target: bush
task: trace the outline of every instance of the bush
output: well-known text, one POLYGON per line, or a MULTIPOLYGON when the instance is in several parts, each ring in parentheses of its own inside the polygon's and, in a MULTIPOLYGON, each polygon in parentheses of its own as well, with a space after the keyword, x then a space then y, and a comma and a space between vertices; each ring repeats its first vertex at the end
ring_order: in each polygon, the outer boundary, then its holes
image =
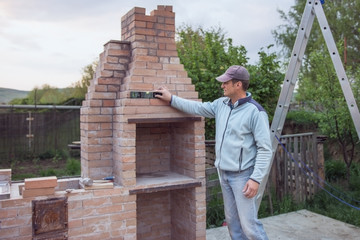
POLYGON ((325 161, 325 175, 327 180, 330 181, 336 181, 347 178, 346 177, 346 173, 347 171, 345 163, 341 161, 331 160, 327 161, 325 161))
POLYGON ((38 157, 42 160, 46 159, 50 159, 54 157, 54 152, 50 150, 51 151, 47 151, 41 154, 40 153, 38 157))
POLYGON ((297 110, 299 111, 289 111, 286 117, 286 120, 293 121, 298 124, 301 125, 303 125, 316 126, 316 122, 318 121, 318 117, 316 113, 309 111, 301 110, 297 110))
POLYGON ((57 176, 59 175, 59 171, 58 171, 54 169, 50 168, 51 169, 41 170, 40 169, 40 174, 42 177, 51 176, 57 176))
POLYGON ((68 175, 73 176, 80 175, 81 173, 81 162, 79 160, 71 158, 72 159, 68 159, 66 165, 66 171, 68 175))

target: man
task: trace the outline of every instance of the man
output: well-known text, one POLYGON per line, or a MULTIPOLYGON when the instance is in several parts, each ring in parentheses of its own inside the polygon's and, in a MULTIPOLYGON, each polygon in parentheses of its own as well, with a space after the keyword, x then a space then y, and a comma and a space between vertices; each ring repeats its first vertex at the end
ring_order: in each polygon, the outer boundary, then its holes
POLYGON ((264 109, 256 101, 252 99, 251 93, 247 92, 250 78, 248 71, 242 66, 235 65, 228 68, 224 74, 216 78, 221 83, 221 87, 224 92, 224 96, 212 102, 207 102, 203 103, 195 101, 187 100, 171 94, 166 88, 162 87, 155 91, 163 94, 156 97, 170 102, 171 106, 185 112, 211 118, 215 118, 216 126, 216 158, 215 165, 218 169, 223 194, 225 214, 227 224, 230 235, 233 240, 244 239, 268 239, 262 224, 257 218, 256 197, 258 191, 259 185, 263 179, 269 167, 272 154, 268 117, 264 109))

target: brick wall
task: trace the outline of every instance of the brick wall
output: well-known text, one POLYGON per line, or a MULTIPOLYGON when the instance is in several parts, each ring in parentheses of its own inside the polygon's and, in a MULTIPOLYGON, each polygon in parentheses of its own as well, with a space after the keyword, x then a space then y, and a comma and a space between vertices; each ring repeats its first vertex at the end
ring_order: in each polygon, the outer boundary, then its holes
POLYGON ((94 190, 82 190, 84 189, 73 190, 70 194, 63 191, 58 191, 53 195, 49 197, 42 197, 24 198, 20 197, 0 201, 0 239, 5 240, 27 240, 32 239, 33 226, 32 225, 32 218, 33 214, 32 207, 32 201, 37 200, 61 197, 67 197, 68 205, 68 239, 76 240, 91 239, 136 239, 136 210, 135 195, 129 195, 127 190, 119 187, 114 189, 94 190))
POLYGON ((112 40, 105 44, 103 53, 101 53, 94 80, 90 84, 86 98, 82 105, 80 121, 81 137, 81 154, 82 176, 89 177, 100 179, 107 176, 112 176, 113 172, 113 118, 115 102, 118 96, 122 80, 126 74, 126 70, 130 60, 130 46, 129 42, 116 41, 112 40))

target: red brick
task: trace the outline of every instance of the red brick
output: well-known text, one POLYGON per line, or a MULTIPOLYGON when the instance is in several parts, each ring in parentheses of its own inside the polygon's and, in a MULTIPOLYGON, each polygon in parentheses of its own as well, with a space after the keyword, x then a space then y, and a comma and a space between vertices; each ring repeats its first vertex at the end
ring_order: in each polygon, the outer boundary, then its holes
POLYGON ((137 55, 133 56, 133 61, 141 61, 154 62, 158 62, 159 60, 160 59, 156 56, 148 56, 137 55))
POLYGON ((103 70, 118 71, 124 71, 126 70, 126 66, 122 64, 106 63, 104 63, 102 67, 103 67, 103 70))
POLYGON ((0 227, 0 233, 1 239, 9 238, 10 240, 10 238, 14 239, 18 239, 19 233, 19 228, 15 227, 11 228, 6 228, 2 227, 1 229, 0 227))
POLYGON ((156 76, 156 70, 152 69, 133 69, 132 72, 133 75, 148 76, 156 76))
POLYGON ((91 123, 95 123, 98 122, 96 123, 112 122, 112 116, 110 115, 87 115, 89 116, 85 116, 86 123, 87 122, 91 123))
MULTIPOLYGON (((32 218, 31 216, 20 216, 16 218, 1 219, 1 229, 12 228, 20 226, 25 226, 31 224, 32 218)), ((0 235, 1 237, 1 233, 0 235)))
POLYGON ((109 49, 107 52, 109 56, 130 56, 130 52, 129 50, 115 49, 109 49))
POLYGON ((196 92, 179 92, 178 95, 180 97, 190 99, 197 99, 198 97, 198 93, 196 92))
POLYGON ((26 236, 30 237, 32 234, 32 227, 31 225, 29 226, 21 226, 19 229, 19 235, 22 236, 26 236))
POLYGON ((173 70, 157 70, 157 77, 161 77, 159 76, 164 77, 162 76, 167 77, 177 77, 177 71, 173 70))
POLYGON ((83 226, 83 220, 81 219, 74 219, 69 221, 69 226, 68 224, 69 229, 81 227, 83 226))
POLYGON ((94 160, 89 162, 88 167, 91 168, 107 167, 111 167, 112 165, 112 160, 110 159, 108 160, 94 160))
POLYGON ((100 72, 101 77, 113 77, 114 76, 114 72, 112 71, 107 70, 103 70, 102 72, 101 70, 101 74, 100 72))
POLYGON ((141 68, 145 69, 147 64, 147 62, 143 61, 135 61, 129 64, 129 69, 137 68, 141 68))
POLYGON ((50 188, 53 188, 57 186, 57 178, 56 176, 52 176, 50 177, 31 178, 26 178, 24 182, 25 184, 25 188, 26 190, 31 189, 50 188))
POLYGON ((53 195, 55 192, 55 188, 51 187, 49 188, 40 188, 28 189, 24 189, 22 193, 23 198, 33 197, 40 196, 44 196, 53 195))
POLYGON ((108 93, 102 92, 95 92, 91 93, 88 93, 89 98, 96 100, 97 99, 115 99, 116 97, 116 93, 112 92, 106 92, 108 93))
POLYGON ((127 86, 127 90, 135 90, 146 91, 150 91, 154 90, 153 84, 149 83, 129 83, 127 86))
POLYGON ((121 83, 121 79, 119 78, 98 78, 97 81, 98 79, 98 84, 106 84, 119 85, 121 83))
POLYGON ((108 92, 108 88, 107 85, 95 85, 94 88, 95 88, 94 91, 97 92, 108 92))

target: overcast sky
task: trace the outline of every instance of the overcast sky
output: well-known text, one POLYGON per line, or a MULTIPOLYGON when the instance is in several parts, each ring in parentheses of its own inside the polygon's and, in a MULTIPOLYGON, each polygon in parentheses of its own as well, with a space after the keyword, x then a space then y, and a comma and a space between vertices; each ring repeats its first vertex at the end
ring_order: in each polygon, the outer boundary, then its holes
POLYGON ((223 0, 219 1, 209 0, 135 0, 0 0, 0 87, 22 90, 31 90, 35 87, 41 87, 44 83, 54 87, 64 88, 81 79, 82 68, 96 60, 103 49, 103 45, 110 40, 121 40, 121 32, 120 27, 121 17, 134 7, 145 7, 148 14, 159 5, 172 5, 175 13, 175 22, 177 27, 185 23, 195 28, 200 26, 206 29, 219 26, 224 29, 227 37, 233 39, 235 45, 243 45, 247 49, 251 64, 258 60, 257 52, 262 48, 275 43, 270 32, 283 23, 279 17, 278 9, 288 12, 295 0, 223 0))

